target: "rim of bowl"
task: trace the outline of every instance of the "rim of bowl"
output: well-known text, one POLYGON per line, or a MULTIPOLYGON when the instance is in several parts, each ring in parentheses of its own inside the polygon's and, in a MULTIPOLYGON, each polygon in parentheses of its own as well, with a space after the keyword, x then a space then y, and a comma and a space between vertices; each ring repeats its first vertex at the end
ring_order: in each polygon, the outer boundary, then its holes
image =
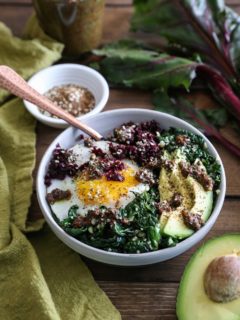
MULTIPOLYGON (((57 69, 66 69, 71 68, 80 70, 84 70, 89 72, 90 77, 96 78, 102 85, 102 96, 98 104, 94 108, 94 109, 87 113, 83 115, 75 118, 81 120, 92 115, 99 113, 105 106, 108 100, 109 96, 109 88, 108 84, 106 80, 99 72, 94 69, 87 66, 78 64, 70 63, 65 63, 67 64, 62 64, 50 66, 43 69, 36 73, 27 81, 29 85, 37 91, 31 84, 36 78, 41 77, 42 74, 46 73, 50 70, 57 69)), ((35 110, 35 105, 31 103, 26 100, 23 100, 25 106, 30 113, 36 118, 40 121, 44 121, 44 123, 58 124, 61 125, 68 124, 65 120, 53 118, 45 115, 40 112, 37 106, 35 110)))
MULTIPOLYGON (((66 129, 52 141, 41 160, 37 175, 37 195, 39 204, 47 222, 52 224, 62 234, 74 243, 83 247, 93 253, 99 253, 105 256, 125 257, 129 259, 133 259, 139 257, 155 257, 162 253, 160 252, 168 253, 177 248, 190 244, 188 248, 192 247, 199 242, 205 235, 205 230, 208 225, 212 227, 221 211, 225 197, 226 189, 226 179, 224 167, 221 159, 217 151, 210 141, 197 129, 186 121, 166 113, 152 110, 133 108, 128 108, 124 109, 117 109, 104 112, 87 118, 87 120, 96 117, 104 117, 105 115, 110 113, 115 115, 129 112, 139 114, 139 113, 153 115, 153 120, 155 115, 161 115, 169 118, 181 124, 187 125, 189 131, 191 131, 203 137, 207 144, 210 154, 216 158, 221 167, 221 180, 220 191, 213 209, 211 215, 204 226, 189 237, 183 240, 173 247, 165 248, 154 251, 142 253, 123 253, 111 252, 96 248, 86 244, 67 234, 58 224, 54 219, 50 209, 45 198, 44 191, 40 191, 40 180, 44 178, 45 169, 47 164, 46 158, 48 157, 49 150, 53 144, 56 144, 62 134, 67 130, 71 130, 71 127, 66 129), (200 234, 204 234, 200 237, 199 241, 198 238, 200 234)), ((182 252, 188 251, 186 249, 182 252)))

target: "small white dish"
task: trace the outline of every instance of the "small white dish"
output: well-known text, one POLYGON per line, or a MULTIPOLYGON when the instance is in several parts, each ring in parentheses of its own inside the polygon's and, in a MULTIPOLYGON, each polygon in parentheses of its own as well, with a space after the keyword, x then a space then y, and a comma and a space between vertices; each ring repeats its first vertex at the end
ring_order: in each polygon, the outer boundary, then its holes
MULTIPOLYGON (((106 81, 102 75, 93 69, 89 67, 77 64, 60 64, 53 66, 44 69, 34 75, 29 79, 28 84, 41 94, 43 94, 54 87, 67 84, 75 84, 86 88, 92 93, 95 98, 96 103, 94 109, 88 113, 82 116, 78 117, 79 121, 89 116, 101 112, 105 106, 109 97, 109 87, 106 81)), ((60 128, 65 128, 69 126, 69 124, 63 120, 50 117, 46 115, 42 114, 37 106, 25 100, 24 99, 24 103, 28 111, 38 120, 46 125, 53 127, 60 128)))
POLYGON ((226 181, 224 169, 222 162, 216 150, 209 140, 197 129, 185 121, 165 113, 154 111, 139 109, 118 109, 120 110, 109 111, 94 115, 85 119, 84 122, 106 137, 117 127, 124 123, 131 121, 136 122, 140 122, 153 120, 157 121, 162 129, 167 129, 171 127, 182 128, 199 135, 203 137, 207 145, 209 151, 217 160, 221 167, 221 177, 220 192, 217 197, 216 202, 211 215, 203 227, 188 238, 180 242, 174 247, 168 248, 146 253, 136 254, 128 254, 109 252, 101 250, 85 244, 67 234, 58 224, 53 217, 49 206, 46 200, 46 187, 44 183, 44 179, 52 153, 58 143, 64 148, 69 148, 76 144, 79 136, 82 132, 78 129, 71 127, 60 134, 51 144, 46 151, 41 161, 37 176, 37 196, 40 207, 47 222, 56 236, 64 242, 68 246, 77 252, 87 257, 107 264, 125 266, 133 266, 146 265, 168 260, 183 253, 195 245, 206 236, 216 221, 221 211, 225 197, 226 187, 226 181))

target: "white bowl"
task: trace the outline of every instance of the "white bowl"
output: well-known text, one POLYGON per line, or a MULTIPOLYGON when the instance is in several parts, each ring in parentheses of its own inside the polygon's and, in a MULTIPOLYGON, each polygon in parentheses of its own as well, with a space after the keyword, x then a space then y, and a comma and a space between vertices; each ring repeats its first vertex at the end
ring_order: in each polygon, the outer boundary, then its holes
MULTIPOLYGON (((37 73, 29 79, 28 84, 41 94, 43 94, 54 87, 66 84, 76 84, 80 86, 84 87, 90 90, 94 96, 96 101, 96 104, 93 110, 86 114, 77 118, 82 120, 88 116, 101 112, 105 106, 107 102, 109 95, 109 89, 108 85, 106 81, 100 73, 89 67, 77 64, 61 64, 53 66, 44 69, 37 73)), ((25 100, 24 99, 24 103, 28 111, 38 120, 46 125, 58 128, 65 128, 69 126, 68 123, 63 120, 50 117, 45 115, 40 112, 37 106, 25 100)))
POLYGON ((184 252, 196 244, 207 234, 214 224, 222 208, 224 200, 226 187, 226 182, 224 168, 221 160, 216 150, 206 137, 198 130, 186 122, 180 119, 164 113, 153 111, 138 109, 118 109, 120 110, 109 111, 86 118, 84 122, 100 132, 103 136, 107 136, 115 128, 123 123, 131 121, 136 122, 155 120, 160 124, 161 128, 166 129, 170 127, 182 128, 199 135, 203 137, 208 147, 209 151, 219 162, 221 166, 221 179, 220 192, 217 198, 214 209, 210 217, 204 226, 190 237, 179 243, 174 247, 147 253, 135 254, 125 254, 108 252, 87 245, 67 234, 56 222, 53 217, 49 206, 46 200, 46 188, 44 184, 44 177, 53 151, 58 142, 63 148, 68 148, 76 144, 76 140, 80 133, 80 130, 73 128, 69 128, 59 135, 52 143, 47 150, 41 161, 37 177, 37 194, 39 203, 44 216, 47 222, 57 237, 63 241, 68 246, 77 252, 89 258, 105 263, 113 265, 129 266, 146 265, 151 264, 170 259, 184 252))

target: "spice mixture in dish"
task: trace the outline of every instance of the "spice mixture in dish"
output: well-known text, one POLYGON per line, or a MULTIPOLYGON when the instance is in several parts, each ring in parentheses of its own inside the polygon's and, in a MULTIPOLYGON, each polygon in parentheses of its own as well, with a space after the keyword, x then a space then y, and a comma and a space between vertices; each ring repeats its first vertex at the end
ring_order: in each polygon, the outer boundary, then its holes
POLYGON ((114 130, 112 135, 107 140, 97 141, 81 136, 78 144, 67 150, 58 145, 54 151, 45 178, 45 182, 47 190, 47 199, 56 220, 63 229, 70 235, 87 244, 104 250, 123 253, 140 253, 158 250, 162 248, 174 246, 180 241, 190 236, 204 225, 211 214, 219 189, 220 181, 220 165, 209 153, 202 137, 181 129, 172 128, 163 131, 155 121, 139 123, 127 123, 114 130))
MULTIPOLYGON (((87 89, 83 87, 73 84, 69 84, 65 85, 59 86, 54 87, 45 93, 44 95, 58 106, 72 115, 76 117, 83 115, 91 111, 95 106, 95 99, 92 93, 87 89)), ((44 110, 40 110, 43 114, 52 117, 56 118, 57 117, 44 110)))

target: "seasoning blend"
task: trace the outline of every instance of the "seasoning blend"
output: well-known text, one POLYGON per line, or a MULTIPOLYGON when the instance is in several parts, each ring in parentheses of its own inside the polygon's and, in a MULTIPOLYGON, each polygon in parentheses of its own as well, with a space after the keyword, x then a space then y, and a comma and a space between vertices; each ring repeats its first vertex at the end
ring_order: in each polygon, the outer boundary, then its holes
MULTIPOLYGON (((74 84, 68 84, 66 85, 58 86, 54 87, 45 93, 44 95, 59 107, 76 117, 83 115, 91 111, 95 106, 95 99, 92 93, 87 89, 78 85, 74 84)), ((44 110, 39 110, 45 115, 50 116, 55 118, 57 117, 44 110)))
POLYGON ((33 0, 33 2, 37 15, 39 21, 43 29, 48 35, 65 44, 64 54, 67 56, 76 56, 84 52, 90 51, 95 48, 100 44, 102 33, 102 27, 104 8, 105 0, 33 0))

